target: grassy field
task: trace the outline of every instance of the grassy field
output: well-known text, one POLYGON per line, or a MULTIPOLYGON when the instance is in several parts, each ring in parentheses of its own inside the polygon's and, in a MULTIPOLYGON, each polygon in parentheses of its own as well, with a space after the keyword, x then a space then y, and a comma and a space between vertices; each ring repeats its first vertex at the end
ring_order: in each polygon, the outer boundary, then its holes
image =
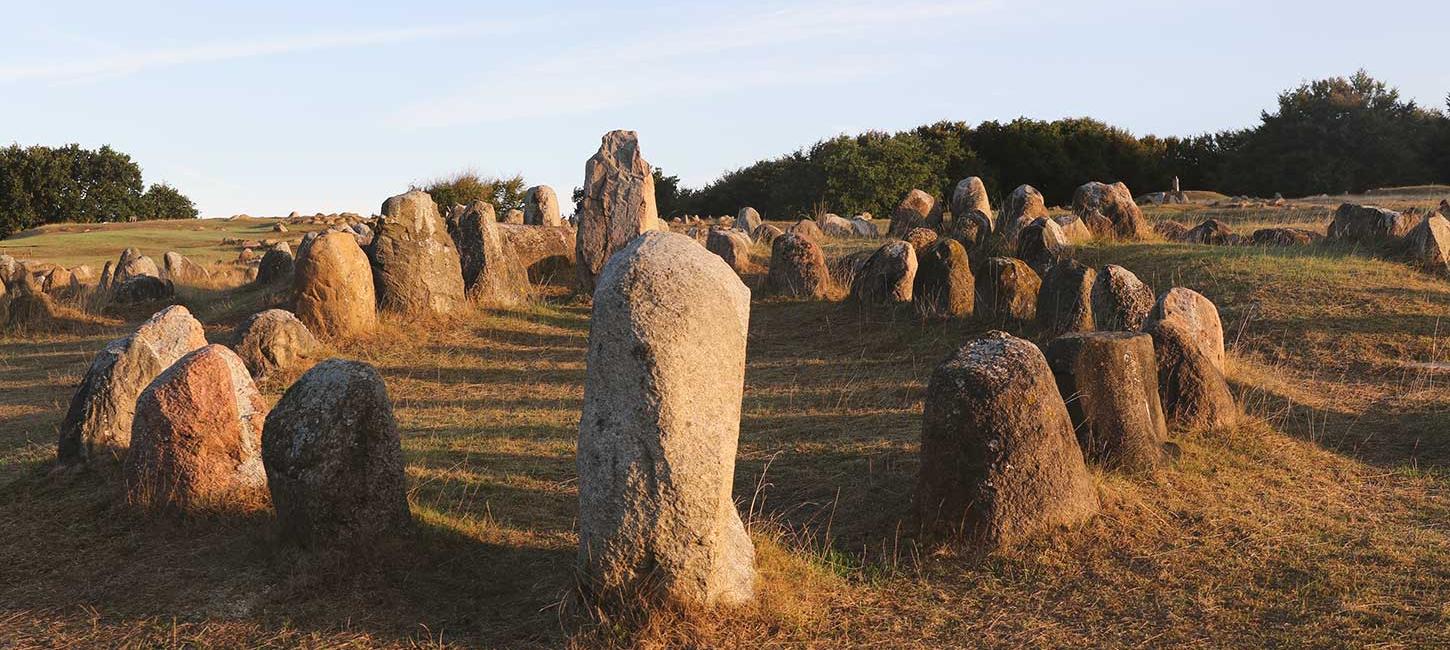
POLYGON ((87 263, 99 271, 106 261, 115 261, 123 249, 134 246, 160 263, 164 252, 176 251, 199 263, 212 263, 234 260, 242 246, 221 243, 225 240, 256 240, 273 239, 287 241, 295 249, 306 231, 326 229, 321 225, 288 225, 289 233, 274 233, 271 228, 281 220, 254 218, 236 219, 201 219, 108 224, 55 224, 29 230, 0 241, 0 252, 21 259, 37 259, 69 267, 87 263))
MULTIPOLYGON (((907 515, 916 473, 922 399, 929 371, 964 339, 993 326, 977 319, 936 324, 836 303, 754 299, 735 495, 756 543, 763 581, 759 604, 722 615, 665 611, 611 620, 581 608, 573 592, 576 427, 581 401, 589 309, 561 294, 520 311, 464 314, 450 323, 388 324, 372 338, 336 343, 335 354, 369 361, 384 373, 400 420, 417 531, 349 559, 308 556, 276 544, 268 512, 205 518, 147 517, 124 506, 113 475, 50 476, 57 422, 93 353, 145 314, 86 324, 67 332, 0 338, 0 646, 464 646, 929 647, 956 646, 1433 646, 1450 644, 1450 327, 1450 281, 1418 274, 1400 263, 1330 246, 1283 250, 1147 243, 1094 245, 1079 251, 1084 262, 1124 264, 1160 291, 1177 284, 1199 290, 1219 304, 1231 349, 1230 381, 1251 419, 1233 430, 1174 432, 1185 453, 1178 464, 1149 476, 1094 474, 1105 509, 1093 522, 1006 552, 984 555, 960 548, 921 548, 914 544, 907 515)), ((277 298, 245 291, 193 290, 182 294, 220 341, 236 321, 277 298)), ((104 260, 142 237, 159 251, 201 237, 170 224, 88 243, 104 260)), ((1326 205, 1221 216, 1242 232, 1264 222, 1324 227, 1326 205)), ((41 259, 62 259, 84 233, 49 233, 22 238, 41 259)), ((1196 224, 1214 210, 1166 205, 1149 214, 1196 224)), ((831 244, 833 256, 875 244, 859 240, 831 244)), ((286 388, 283 380, 261 386, 271 402, 286 388)))

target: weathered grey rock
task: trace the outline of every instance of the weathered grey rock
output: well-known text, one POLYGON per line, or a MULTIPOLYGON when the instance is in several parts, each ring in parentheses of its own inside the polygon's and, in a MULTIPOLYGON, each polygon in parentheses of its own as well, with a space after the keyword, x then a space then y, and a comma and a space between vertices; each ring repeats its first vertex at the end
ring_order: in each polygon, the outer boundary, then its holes
POLYGON ((993 225, 985 214, 978 210, 973 209, 964 214, 954 215, 945 235, 957 241, 969 252, 980 250, 987 240, 992 231, 993 225))
POLYGON ((753 207, 743 207, 738 211, 733 227, 748 234, 753 233, 762 225, 761 216, 753 207))
POLYGON ((884 244, 869 257, 856 275, 851 285, 850 296, 852 300, 865 305, 886 306, 911 302, 914 282, 918 264, 915 250, 909 242, 894 240, 884 244))
POLYGON ((1028 264, 1040 275, 1066 257, 1071 254, 1071 246, 1057 222, 1047 218, 1040 218, 1019 230, 1016 246, 1016 256, 1028 264))
POLYGON ((580 291, 592 294, 595 279, 611 255, 641 234, 656 229, 659 223, 651 166, 641 157, 636 132, 617 130, 605 134, 598 152, 586 162, 583 196, 578 213, 578 226, 576 244, 577 270, 580 291))
POLYGON ((825 242, 825 235, 815 221, 812 220, 802 219, 791 226, 786 232, 791 233, 798 234, 818 243, 825 242))
POLYGON ((762 224, 751 233, 753 239, 767 245, 773 244, 776 239, 785 233, 777 226, 770 224, 762 224))
POLYGON ((1255 230, 1250 237, 1249 243, 1258 246, 1308 246, 1325 238, 1322 234, 1301 228, 1285 227, 1272 227, 1255 230))
POLYGON ((911 244, 913 249, 919 254, 925 248, 936 242, 940 237, 935 231, 925 228, 914 228, 901 238, 911 244))
POLYGON ((707 236, 706 245, 707 250, 719 256, 738 274, 753 272, 754 266, 750 260, 750 249, 752 245, 749 236, 738 230, 720 228, 716 227, 710 230, 707 236))
POLYGON ((1110 185, 1094 181, 1080 186, 1074 193, 1072 205, 1074 214, 1092 227, 1095 215, 1105 218, 1111 223, 1111 235, 1118 239, 1134 240, 1144 238, 1148 231, 1148 226, 1130 192, 1121 182, 1110 185))
POLYGON ((258 267, 257 284, 272 284, 291 283, 295 270, 296 262, 289 246, 286 242, 281 242, 270 248, 264 254, 258 267))
POLYGON ((1061 215, 1050 218, 1060 227, 1064 240, 1069 244, 1079 244, 1087 242, 1099 236, 1106 238, 1112 238, 1112 223, 1100 215, 1093 213, 1087 218, 1097 225, 1092 227, 1088 221, 1073 215, 1061 215))
POLYGON ((1166 220, 1155 222, 1152 226, 1152 230, 1168 241, 1182 241, 1186 238, 1188 230, 1187 226, 1176 221, 1166 220))
POLYGON ((319 343, 305 325, 290 312, 280 309, 270 309, 251 316, 238 327, 235 334, 235 350, 253 377, 259 380, 266 378, 274 373, 300 367, 316 356, 320 349, 319 343))
POLYGON ((1153 339, 1159 374, 1159 392, 1169 424, 1181 428, 1215 428, 1233 425, 1237 418, 1238 411, 1223 374, 1210 358, 1203 353, 1200 338, 1180 319, 1148 320, 1144 329, 1153 339))
POLYGON ((1076 261, 1068 259, 1055 264, 1043 275, 1036 310, 1038 320, 1047 335, 1054 336, 1072 332, 1090 331, 1094 328, 1091 295, 1096 278, 1095 270, 1076 261))
POLYGON ((463 277, 457 249, 432 199, 425 191, 414 190, 389 198, 382 206, 378 230, 371 252, 371 259, 379 309, 408 317, 421 317, 450 314, 464 301, 463 277))
POLYGON ((71 276, 71 288, 76 290, 87 287, 95 287, 99 281, 99 275, 94 268, 89 265, 82 264, 69 269, 71 276))
POLYGON ((371 544, 378 535, 399 531, 412 523, 406 496, 405 467, 398 431, 384 381, 373 367, 363 362, 329 359, 314 366, 289 388, 268 416, 262 438, 263 461, 273 504, 284 538, 309 546, 371 544))
MULTIPOLYGON (((520 260, 512 245, 503 239, 502 226, 495 221, 493 207, 484 201, 477 201, 456 213, 449 226, 459 253, 463 280, 467 295, 480 304, 491 307, 515 307, 526 302, 531 291, 526 268, 520 260)), ((540 228, 533 226, 521 226, 525 228, 540 228)))
POLYGON ((1327 239, 1334 241, 1347 241, 1368 244, 1381 244, 1403 237, 1414 226, 1414 220, 1408 215, 1384 208, 1373 206, 1344 203, 1338 207, 1328 228, 1327 239))
POLYGON ((209 274, 204 268, 182 255, 174 251, 168 251, 163 255, 164 277, 174 283, 193 284, 204 282, 209 279, 209 274))
POLYGON ((114 285, 118 287, 124 284, 132 278, 145 276, 161 279, 161 273, 154 261, 150 258, 141 254, 137 249, 129 248, 123 251, 116 265, 113 280, 114 285))
POLYGON ((820 221, 818 225, 825 234, 830 237, 841 238, 847 238, 856 236, 857 231, 855 226, 849 221, 835 214, 826 214, 820 221))
POLYGON ((112 293, 112 301, 121 304, 137 304, 170 301, 174 296, 174 286, 170 281, 151 275, 134 275, 116 285, 112 293))
POLYGON ((208 345, 187 354, 155 378, 137 399, 131 437, 131 448, 123 469, 129 502, 150 507, 171 507, 187 512, 253 506, 265 502, 266 480, 261 457, 262 426, 267 416, 266 405, 239 357, 223 345, 208 345))
POLYGON ((920 313, 930 318, 957 318, 972 315, 975 298, 975 283, 967 253, 960 243, 952 239, 942 239, 932 244, 919 253, 917 271, 914 279, 913 298, 920 313))
POLYGON ((344 338, 374 331, 377 324, 377 309, 371 268, 367 258, 350 234, 328 231, 301 249, 301 255, 296 264, 293 283, 296 315, 314 335, 333 338, 344 338))
POLYGON ((919 189, 912 189, 898 205, 892 213, 889 234, 896 237, 902 237, 914 228, 923 227, 935 230, 940 227, 942 218, 941 209, 931 195, 919 189))
POLYGON ((1023 184, 1014 189, 1004 202, 998 228, 1001 232, 1005 241, 1016 242, 1019 230, 1039 218, 1047 218, 1049 214, 1041 193, 1031 185, 1023 184))
POLYGON ((1152 338, 1147 334, 1126 332, 1089 332, 1068 334, 1051 341, 1045 352, 1060 392, 1066 402, 1083 453, 1089 460, 1110 468, 1134 471, 1149 470, 1168 459, 1164 446, 1167 435, 1167 425, 1158 391, 1158 374, 1152 338))
POLYGON ((1075 525, 1090 518, 1100 509, 1096 490, 1073 432, 1071 419, 1043 354, 1034 344, 995 330, 966 344, 936 367, 930 378, 923 415, 921 457, 915 507, 924 535, 964 537, 988 548, 1003 547, 1061 526, 1075 525))
POLYGON ((103 458, 118 458, 129 448, 137 398, 153 379, 186 354, 207 345, 202 327, 184 306, 175 305, 162 310, 144 322, 130 335, 112 341, 96 355, 71 401, 60 427, 57 451, 59 462, 69 464, 103 458))
POLYGON ((682 235, 651 232, 626 245, 604 268, 595 291, 578 450, 579 490, 579 560, 585 588, 607 602, 631 603, 636 595, 688 605, 733 605, 752 599, 755 585, 754 550, 733 502, 732 487, 740 419, 750 292, 721 260, 682 235))
POLYGON ((572 267, 576 262, 575 229, 569 226, 548 227, 544 226, 519 226, 499 223, 498 227, 502 240, 512 248, 520 263, 524 268, 532 270, 544 265, 552 264, 563 267, 572 267))
POLYGON ((1175 287, 1161 294, 1145 322, 1145 330, 1150 322, 1169 320, 1181 323, 1186 333, 1202 353, 1218 371, 1223 372, 1225 365, 1225 355, 1224 336, 1221 321, 1215 305, 1200 293, 1187 288, 1175 287))
POLYGON ((1408 250, 1410 258, 1416 266, 1428 272, 1439 273, 1450 273, 1450 221, 1437 213, 1432 213, 1411 230, 1407 237, 1408 250))
POLYGON ((950 203, 953 220, 976 211, 986 218, 988 226, 988 233, 995 228, 995 221, 985 187, 981 179, 975 176, 971 176, 963 179, 955 186, 950 203))
POLYGON ((1182 241, 1189 243, 1216 245, 1231 245, 1237 243, 1237 237, 1230 227, 1222 221, 1217 219, 1207 219, 1184 234, 1182 241))
POLYGON ((539 185, 529 189, 525 196, 524 223, 528 225, 553 226, 558 226, 562 224, 557 196, 551 186, 539 185))
POLYGON ((1156 301, 1152 289, 1126 268, 1109 264, 1100 269, 1092 286, 1091 301, 1095 329, 1105 331, 1139 331, 1156 301))
POLYGON ((12 256, 4 254, 0 254, 0 284, 10 285, 16 281, 22 269, 21 263, 12 256))
POLYGON ((509 209, 501 220, 502 223, 520 225, 525 224, 525 215, 523 211, 518 209, 509 209))
POLYGON ((995 257, 986 260, 980 272, 975 275, 977 300, 975 309, 977 313, 993 318, 1026 322, 1035 319, 1038 294, 1041 286, 1041 279, 1033 269, 1024 262, 1014 258, 995 257))
POLYGON ((822 250, 816 241, 796 233, 787 233, 773 240, 771 260, 765 283, 766 291, 780 295, 820 299, 828 296, 832 286, 831 279, 822 250))
POLYGON ((858 215, 850 219, 854 235, 860 237, 877 237, 881 235, 876 225, 870 219, 858 215))

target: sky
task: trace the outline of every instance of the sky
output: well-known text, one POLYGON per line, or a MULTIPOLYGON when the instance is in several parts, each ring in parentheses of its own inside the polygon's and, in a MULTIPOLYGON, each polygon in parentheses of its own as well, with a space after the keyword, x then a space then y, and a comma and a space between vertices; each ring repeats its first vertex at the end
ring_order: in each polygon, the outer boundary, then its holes
POLYGON ((147 183, 168 182, 193 199, 204 217, 352 211, 369 215, 410 184, 468 169, 494 176, 521 174, 531 184, 549 184, 566 200, 605 131, 635 129, 645 158, 694 188, 761 158, 778 156, 840 133, 905 129, 943 119, 967 121, 1091 116, 1139 134, 1187 135, 1253 125, 1281 91, 1308 80, 1366 70, 1422 104, 1443 108, 1450 85, 1450 2, 1438 0, 1374 2, 1241 0, 1084 2, 1068 0, 958 0, 711 2, 270 2, 85 2, 0 0, 7 34, 0 42, 0 144, 114 146, 141 164, 147 183))

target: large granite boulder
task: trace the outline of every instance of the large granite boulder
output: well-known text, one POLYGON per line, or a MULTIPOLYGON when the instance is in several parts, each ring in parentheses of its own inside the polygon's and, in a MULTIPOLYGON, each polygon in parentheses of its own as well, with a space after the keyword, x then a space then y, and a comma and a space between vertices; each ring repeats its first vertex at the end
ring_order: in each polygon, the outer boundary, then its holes
POLYGON ((856 227, 848 220, 834 214, 826 214, 820 220, 818 224, 824 234, 829 237, 838 238, 849 238, 857 235, 856 227))
POLYGON ((953 221, 975 211, 984 216, 988 224, 988 233, 995 228, 995 222, 985 186, 979 177, 973 176, 962 179, 955 187, 950 202, 951 213, 953 221))
POLYGON ((1015 242, 1020 230, 1037 219, 1050 217, 1042 194, 1031 185, 1023 184, 1014 189, 1004 202, 998 223, 998 227, 1005 241, 1015 242))
POLYGON ((383 203, 377 231, 370 253, 379 309, 408 317, 424 317, 449 314, 463 302, 465 290, 458 251, 431 196, 419 189, 389 198, 383 203))
POLYGON ((132 504, 192 511, 244 508, 265 504, 266 480, 261 457, 262 426, 267 416, 266 405, 241 359, 224 345, 208 345, 184 356, 154 379, 137 399, 129 454, 123 467, 128 498, 132 504))
POLYGON ((558 226, 562 224, 558 200, 552 187, 545 185, 531 187, 526 193, 524 204, 524 224, 544 226, 558 226))
MULTIPOLYGON (((1143 239, 1149 231, 1149 227, 1133 197, 1124 184, 1120 182, 1110 185, 1094 181, 1080 186, 1074 193, 1072 203, 1073 213, 1091 227, 1099 219, 1105 218, 1109 225, 1111 237, 1118 239, 1131 240, 1143 239)), ((1110 234, 1098 232, 1099 235, 1110 234)))
POLYGON ((164 277, 174 283, 194 285, 206 282, 211 277, 208 271, 188 258, 174 251, 168 251, 163 255, 164 277))
POLYGON ((1184 233, 1182 241, 1189 243, 1216 245, 1230 245, 1237 244, 1240 239, 1224 221, 1210 218, 1184 233))
POLYGON ((815 221, 803 218, 788 228, 787 232, 797 234, 812 240, 819 244, 826 240, 826 236, 815 221))
POLYGON ((269 309, 251 316, 238 327, 234 336, 236 342, 234 349, 254 378, 262 380, 278 372, 300 367, 316 356, 320 349, 320 344, 304 324, 290 312, 280 309, 269 309))
POLYGON ((707 250, 719 256, 738 274, 750 273, 754 267, 750 259, 750 251, 752 243, 748 235, 738 230, 721 228, 717 227, 710 230, 707 236, 706 243, 707 250))
POLYGON ((372 544, 379 535, 400 531, 411 524, 400 439, 384 381, 373 367, 363 362, 329 359, 314 366, 289 388, 268 415, 262 438, 262 454, 268 485, 283 537, 306 546, 372 544))
POLYGON ((1323 234, 1306 229, 1290 227, 1269 227, 1255 230, 1250 236, 1249 243, 1256 246, 1276 246, 1283 247, 1311 245, 1325 239, 1323 234))
POLYGON ((941 209, 933 196, 919 189, 913 189, 902 200, 892 212, 889 234, 895 237, 902 237, 915 228, 922 227, 935 230, 940 227, 942 219, 941 209))
POLYGON ((762 224, 761 216, 754 208, 746 206, 740 209, 737 214, 733 227, 738 230, 750 234, 754 233, 762 224))
POLYGON ((373 331, 377 324, 377 312, 372 271, 367 258, 352 235, 336 231, 325 233, 301 249, 300 256, 296 263, 293 284, 296 317, 315 335, 331 338, 344 338, 373 331))
POLYGON ((1131 332, 1088 332, 1067 334, 1052 341, 1044 351, 1061 394, 1065 398, 1083 453, 1089 460, 1112 469, 1144 470, 1153 468, 1168 459, 1164 444, 1167 434, 1166 420, 1158 392, 1158 373, 1152 338, 1146 334, 1131 332))
POLYGON ((641 597, 689 606, 735 605, 753 599, 756 577, 753 545, 736 510, 732 493, 743 389, 750 292, 725 263, 681 234, 649 233, 628 244, 602 269, 595 292, 578 447, 579 501, 579 565, 584 588, 604 602, 632 605, 641 597))
POLYGON ((1054 336, 1072 332, 1090 331, 1094 329, 1091 294, 1096 278, 1096 270, 1075 260, 1065 260, 1053 265, 1043 276, 1037 301, 1036 316, 1046 335, 1054 336))
POLYGON ((256 283, 265 285, 280 284, 290 284, 295 270, 296 261, 289 245, 285 242, 279 242, 267 250, 263 255, 258 267, 256 283))
POLYGON ((58 460, 64 465, 106 458, 120 458, 129 447, 137 398, 153 379, 185 355, 207 345, 202 326, 185 307, 177 305, 163 309, 144 322, 130 335, 112 341, 95 356, 72 399, 61 423, 57 449, 58 460))
POLYGON ((827 297, 831 289, 831 279, 822 250, 816 241, 796 233, 787 233, 773 240, 770 265, 765 282, 767 292, 788 296, 820 299, 827 297))
POLYGON ((923 416, 920 468, 914 507, 924 535, 962 537, 988 548, 1008 546, 1056 527, 1078 524, 1092 517, 1100 508, 1095 486, 1074 434, 1071 419, 1042 352, 1032 343, 996 330, 969 342, 937 366, 929 380, 923 416))
POLYGON ((975 283, 966 249, 955 239, 940 239, 919 253, 912 295, 919 312, 929 318, 956 318, 972 315, 975 299, 975 283))
POLYGON ((1041 286, 1041 280, 1037 273, 1023 261, 1013 258, 995 257, 986 260, 975 277, 977 300, 975 308, 976 313, 1000 320, 1024 322, 1033 320, 1036 316, 1037 299, 1041 286))
POLYGON ((162 275, 155 262, 150 258, 140 253, 139 249, 127 248, 121 254, 116 265, 112 281, 114 285, 118 287, 132 278, 146 276, 160 279, 162 275))
POLYGON ((659 222, 651 167, 640 154, 637 136, 633 131, 615 130, 604 135, 599 151, 586 162, 582 201, 580 205, 576 243, 579 287, 584 294, 592 293, 595 279, 611 255, 644 232, 658 230, 659 222))
POLYGON ((1016 257, 1027 263, 1040 275, 1045 273, 1051 267, 1071 254, 1072 247, 1058 223, 1050 218, 1039 218, 1019 230, 1016 242, 1016 257))
POLYGON ((1438 213, 1431 213, 1408 233, 1406 237, 1409 257, 1417 267, 1428 272, 1445 274, 1450 273, 1450 220, 1438 213))
POLYGON ((1161 294, 1145 322, 1145 329, 1150 322, 1168 320, 1180 323, 1186 333, 1206 358, 1221 372, 1225 369, 1225 349, 1223 329, 1217 307, 1202 294, 1187 288, 1175 287, 1161 294))
POLYGON ((1095 328, 1104 331, 1139 331, 1155 304, 1155 297, 1152 289, 1129 270, 1121 266, 1109 264, 1098 271, 1091 293, 1091 305, 1095 328))
POLYGON ((1333 241, 1344 241, 1367 244, 1380 244, 1395 240, 1407 234, 1414 225, 1414 219, 1409 215, 1381 207, 1344 203, 1337 208, 1327 231, 1327 239, 1333 241))
POLYGON ((1169 424, 1179 428, 1215 428, 1233 425, 1238 416, 1238 410, 1223 373, 1204 352, 1198 334, 1190 330, 1182 319, 1149 320, 1145 325, 1145 332, 1152 336, 1158 369, 1159 392, 1169 424))
MULTIPOLYGON (((525 303, 530 293, 530 286, 526 268, 519 259, 512 245, 506 242, 502 234, 502 227, 494 218, 494 208, 484 201, 475 201, 462 210, 455 210, 449 223, 453 238, 459 252, 462 275, 467 295, 480 304, 491 307, 512 307, 525 303)), ((525 228, 538 228, 534 226, 521 226, 525 228)))
POLYGON ((918 264, 915 250, 909 242, 894 240, 881 245, 867 260, 855 276, 850 289, 850 298, 860 304, 884 306, 911 302, 914 282, 918 264))

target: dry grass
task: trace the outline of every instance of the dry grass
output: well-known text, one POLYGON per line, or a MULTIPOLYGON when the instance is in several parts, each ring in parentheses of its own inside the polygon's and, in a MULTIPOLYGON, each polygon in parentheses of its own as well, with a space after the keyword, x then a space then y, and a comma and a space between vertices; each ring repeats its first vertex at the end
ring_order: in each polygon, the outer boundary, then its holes
MULTIPOLYGON (((403 432, 415 532, 379 542, 359 558, 312 557, 277 544, 266 514, 186 518, 146 515, 126 507, 109 472, 57 477, 47 475, 58 420, 92 353, 122 325, 100 331, 8 336, 0 347, 0 644, 27 646, 495 647, 990 646, 1426 646, 1450 644, 1450 372, 1433 366, 1450 360, 1442 317, 1450 312, 1450 284, 1356 252, 1329 248, 1274 250, 1137 243, 1090 247, 1081 258, 1127 265, 1159 290, 1177 283, 1203 291, 1220 305, 1233 349, 1232 382, 1253 419, 1235 430, 1177 432, 1185 454, 1176 466, 1147 477, 1096 474, 1105 511, 1091 523, 1012 551, 984 556, 963 548, 917 548, 906 519, 916 472, 922 394, 930 369, 964 339, 991 326, 975 320, 925 324, 906 314, 866 312, 852 305, 759 298, 753 307, 735 494, 757 545, 763 595, 752 607, 720 613, 636 611, 612 618, 586 609, 573 597, 576 425, 582 399, 588 308, 560 296, 517 311, 463 314, 445 323, 389 323, 373 338, 339 344, 335 353, 372 362, 385 375, 403 432)), ((277 299, 264 291, 184 290, 215 341, 240 317, 277 299)), ((832 256, 875 242, 833 245, 832 256)), ((285 383, 262 386, 271 401, 285 383)))

